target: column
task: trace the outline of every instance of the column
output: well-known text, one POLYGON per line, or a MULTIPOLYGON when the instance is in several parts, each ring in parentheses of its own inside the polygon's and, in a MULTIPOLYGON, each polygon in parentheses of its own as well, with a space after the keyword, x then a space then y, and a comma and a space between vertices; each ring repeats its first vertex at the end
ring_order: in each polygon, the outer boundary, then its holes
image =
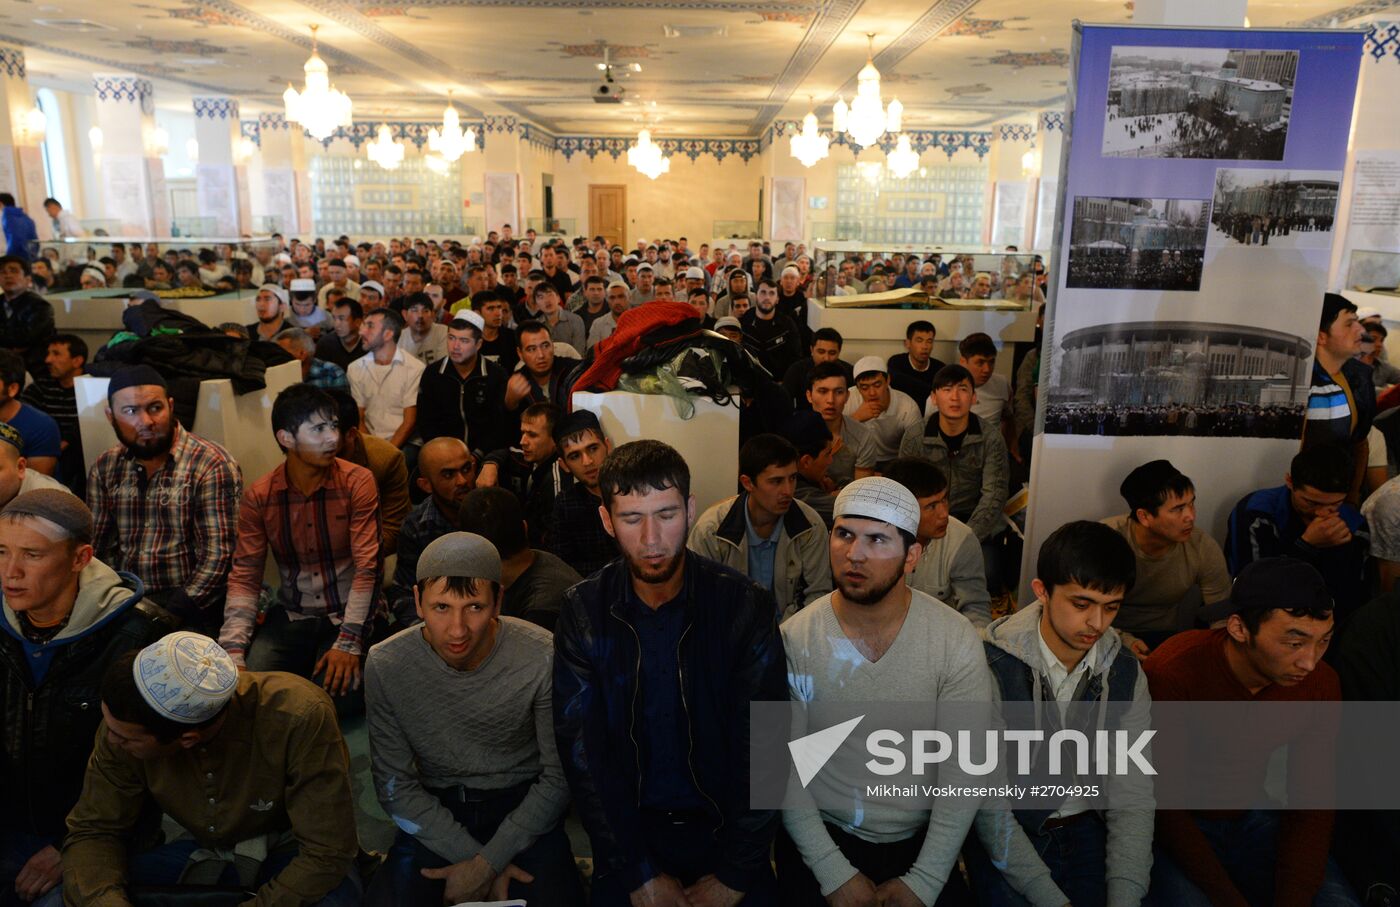
POLYGON ((123 236, 165 236, 170 234, 171 220, 162 160, 150 146, 155 127, 152 83, 147 79, 127 74, 97 74, 93 80, 97 103, 97 122, 103 133, 103 145, 99 163, 105 211, 113 218, 121 220, 123 236))
POLYGON ((1032 206, 1035 212, 1031 246, 1037 250, 1048 252, 1053 242, 1054 226, 1056 222, 1065 119, 1062 111, 1044 111, 1037 118, 1035 139, 1032 146, 1036 168, 1035 192, 1036 196, 1032 206))
POLYGON ((311 232, 310 187, 304 133, 300 126, 287 121, 283 113, 260 114, 258 118, 263 180, 263 208, 270 220, 271 230, 292 236, 311 232))
POLYGON ((47 194, 42 155, 43 131, 35 129, 34 113, 37 109, 27 78, 25 57, 22 49, 0 45, 0 191, 10 192, 35 221, 40 239, 48 238, 51 232, 41 205, 47 194))
POLYGON ((196 193, 201 216, 214 219, 213 236, 234 237, 251 230, 251 217, 241 202, 246 199, 246 168, 240 167, 235 159, 239 137, 239 104, 237 99, 226 97, 194 97, 195 137, 198 144, 198 162, 196 166, 196 193))
POLYGON ((1040 172, 1033 159, 1037 129, 1034 123, 1012 122, 998 125, 994 131, 989 161, 989 174, 993 190, 989 231, 990 245, 1000 249, 1007 245, 1015 245, 1023 251, 1032 248, 1037 184, 1040 172))

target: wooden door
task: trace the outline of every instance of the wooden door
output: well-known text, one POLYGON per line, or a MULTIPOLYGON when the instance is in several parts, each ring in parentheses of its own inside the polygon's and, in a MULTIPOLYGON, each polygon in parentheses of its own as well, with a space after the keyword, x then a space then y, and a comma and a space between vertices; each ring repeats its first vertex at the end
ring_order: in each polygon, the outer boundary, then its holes
POLYGON ((602 235, 609 245, 619 245, 626 247, 627 220, 626 209, 626 187, 622 185, 589 185, 589 236, 602 235))

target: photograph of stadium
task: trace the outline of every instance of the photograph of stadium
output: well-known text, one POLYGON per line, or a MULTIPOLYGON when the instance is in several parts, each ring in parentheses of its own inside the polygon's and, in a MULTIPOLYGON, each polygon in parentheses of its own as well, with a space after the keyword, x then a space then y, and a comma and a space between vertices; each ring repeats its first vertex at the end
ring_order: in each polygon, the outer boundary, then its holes
POLYGON ((1210 202, 1200 199, 1076 197, 1073 204, 1066 286, 1072 288, 1172 290, 1196 291, 1200 288, 1210 202))

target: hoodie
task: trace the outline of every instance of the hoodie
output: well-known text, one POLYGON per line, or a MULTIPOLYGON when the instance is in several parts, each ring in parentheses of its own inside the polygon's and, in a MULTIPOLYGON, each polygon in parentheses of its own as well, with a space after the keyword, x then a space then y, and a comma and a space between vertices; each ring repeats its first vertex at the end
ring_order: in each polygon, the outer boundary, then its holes
MULTIPOLYGON (((1038 725, 1043 701, 1055 699, 1038 636, 1043 605, 1038 601, 993 622, 984 631, 984 646, 993 679, 993 695, 1004 701, 1032 701, 1035 705, 1038 725)), ((982 809, 975 823, 981 843, 1012 886, 1035 905, 1063 905, 1069 900, 1056 886, 1047 867, 1028 838, 1026 830, 1037 831, 1052 814, 1051 810, 1015 809, 1016 822, 1007 821, 1010 814, 1004 808, 982 809)), ((1091 661, 1070 701, 1094 703, 1098 730, 1105 727, 1110 701, 1129 703, 1114 727, 1133 734, 1148 727, 1151 701, 1145 673, 1121 643, 1118 632, 1110 628, 1085 657, 1091 661)), ((1148 890, 1152 860, 1153 809, 1109 808, 1103 811, 1107 832, 1105 876, 1108 903, 1119 907, 1138 904, 1148 890)), ((1144 788, 1133 780, 1108 778, 1110 799, 1117 794, 1151 798, 1150 786, 1144 788)), ((1035 762, 1041 761, 1037 745, 1035 762)))
POLYGON ((17 614, 6 604, 0 624, 0 827, 54 837, 63 835, 65 816, 78 800, 96 729, 101 721, 99 686, 108 665, 126 652, 146 646, 174 628, 168 613, 143 599, 144 587, 134 576, 117 572, 94 558, 80 575, 77 596, 67 625, 50 641, 36 644, 24 638, 17 614), (5 782, 13 778, 23 779, 22 785, 5 782))

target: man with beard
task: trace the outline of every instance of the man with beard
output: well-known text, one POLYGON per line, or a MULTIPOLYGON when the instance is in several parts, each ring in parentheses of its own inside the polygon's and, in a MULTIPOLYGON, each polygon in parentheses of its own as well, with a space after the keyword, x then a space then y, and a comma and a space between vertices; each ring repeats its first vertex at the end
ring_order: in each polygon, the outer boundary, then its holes
MULTIPOLYGON (((791 699, 804 703, 894 701, 965 704, 991 701, 990 680, 978 632, 961 615, 905 582, 923 553, 917 540, 920 508, 912 493, 891 479, 870 476, 848 485, 837 498, 829 551, 836 590, 787 620, 782 627, 791 699)), ((967 902, 968 896, 955 863, 974 816, 974 810, 935 802, 930 812, 873 807, 859 811, 810 808, 786 810, 775 854, 784 905, 871 904, 905 907, 967 902)))
POLYGON ((361 421, 365 431, 402 449, 413 435, 417 418, 417 397, 425 364, 399 347, 398 340, 406 328, 402 316, 390 309, 380 309, 365 315, 360 332, 368 354, 353 362, 347 370, 351 391, 361 410, 361 421))
POLYGON ((549 328, 539 321, 525 321, 517 327, 517 352, 522 365, 508 380, 505 395, 505 406, 508 411, 515 411, 524 405, 542 402, 563 403, 560 384, 580 361, 572 357, 556 357, 553 342, 549 328))
POLYGON ((467 494, 474 489, 477 461, 464 442, 454 437, 439 437, 424 443, 417 464, 417 487, 428 496, 411 511, 400 530, 393 584, 387 592, 392 615, 401 627, 419 620, 414 611, 413 589, 418 561, 423 550, 436 539, 459 528, 460 507, 467 494))
POLYGON ((587 343, 589 351, 602 340, 612 335, 616 328, 618 320, 632 305, 631 298, 627 285, 620 280, 616 280, 606 288, 605 298, 609 311, 594 321, 590 327, 587 343))
POLYGON ((775 379, 781 378, 789 367, 804 356, 801 334, 792 320, 777 310, 779 296, 777 286, 772 280, 764 278, 758 282, 755 307, 741 318, 745 346, 775 379))
POLYGON ((183 429, 174 418, 174 404, 163 377, 147 364, 124 367, 109 379, 107 415, 121 443, 103 453, 88 473, 88 502, 94 514, 94 547, 97 558, 115 569, 139 576, 145 584, 147 596, 177 616, 189 629, 215 633, 222 619, 224 594, 235 547, 238 506, 242 485, 240 470, 226 450, 183 429))
POLYGON ((686 533, 695 511, 688 466, 674 449, 659 441, 645 440, 622 445, 607 458, 600 475, 604 522, 624 555, 568 591, 555 633, 554 720, 559 752, 596 860, 591 902, 597 907, 633 905, 772 905, 778 902, 768 855, 779 814, 749 807, 750 735, 749 701, 785 701, 783 652, 771 593, 685 547, 686 533))
POLYGON ((808 301, 801 283, 801 271, 794 265, 789 265, 782 270, 779 280, 778 312, 786 316, 797 326, 804 339, 804 348, 811 330, 808 324, 808 301))
POLYGON ((272 341, 276 334, 288 326, 285 314, 288 297, 287 291, 274 284, 266 284, 259 288, 255 300, 255 313, 258 320, 246 326, 251 340, 272 341))
POLYGON ((238 521, 238 544, 228 582, 227 604, 219 642, 239 666, 254 671, 285 671, 319 682, 335 699, 339 714, 353 714, 362 706, 361 667, 380 604, 378 588, 382 570, 380 546, 379 497, 371 472, 337 457, 341 440, 335 401, 324 392, 305 385, 295 385, 278 394, 270 415, 276 439, 286 460, 250 486, 243 495, 238 521), (280 579, 275 603, 260 619, 258 604, 269 552, 276 563, 280 579))
POLYGON ((481 315, 468 310, 459 313, 446 330, 447 357, 426 369, 421 380, 418 399, 419 431, 424 441, 445 436, 464 441, 476 452, 484 454, 509 444, 503 401, 507 379, 504 371, 481 354, 484 321, 481 315))
POLYGON ((574 483, 556 496, 550 526, 550 547, 553 553, 583 576, 591 575, 618 555, 616 543, 603 524, 600 510, 601 496, 598 483, 602 464, 612 448, 595 414, 586 410, 579 410, 560 419, 554 429, 554 439, 560 462, 574 479, 574 483))
POLYGON ((827 549, 827 527, 818 513, 795 498, 798 466, 798 450, 782 436, 766 433, 750 438, 739 451, 739 495, 718 502, 702 513, 689 535, 688 545, 693 551, 738 570, 773 594, 782 615, 794 613, 831 591, 831 571, 827 549))

